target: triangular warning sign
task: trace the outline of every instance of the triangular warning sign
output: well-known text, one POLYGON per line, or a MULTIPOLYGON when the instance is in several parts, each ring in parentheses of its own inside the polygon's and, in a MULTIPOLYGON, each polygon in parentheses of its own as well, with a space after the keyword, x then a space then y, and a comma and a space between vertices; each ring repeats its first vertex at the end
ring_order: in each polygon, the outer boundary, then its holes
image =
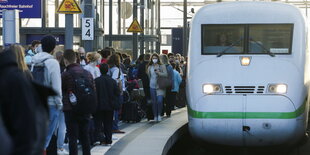
POLYGON ((82 13, 82 12, 79 6, 75 0, 63 0, 60 6, 58 7, 57 12, 57 13, 68 14, 78 14, 82 13))
POLYGON ((127 31, 128 32, 143 32, 143 30, 140 25, 138 21, 136 20, 138 19, 134 19, 134 20, 131 24, 127 31))

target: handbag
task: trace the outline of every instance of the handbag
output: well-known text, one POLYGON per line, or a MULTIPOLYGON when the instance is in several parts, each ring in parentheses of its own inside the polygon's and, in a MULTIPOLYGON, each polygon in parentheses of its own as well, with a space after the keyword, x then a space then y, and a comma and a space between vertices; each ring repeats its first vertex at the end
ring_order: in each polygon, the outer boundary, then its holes
POLYGON ((167 87, 171 87, 172 85, 172 81, 169 77, 168 75, 168 77, 158 76, 157 78, 157 82, 159 89, 166 89, 167 87))

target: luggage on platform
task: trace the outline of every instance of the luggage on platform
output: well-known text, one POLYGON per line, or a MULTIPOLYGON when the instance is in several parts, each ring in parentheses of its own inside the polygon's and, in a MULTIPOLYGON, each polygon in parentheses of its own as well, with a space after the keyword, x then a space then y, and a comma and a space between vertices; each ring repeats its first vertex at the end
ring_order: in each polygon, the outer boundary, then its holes
POLYGON ((129 101, 131 102, 127 102, 123 104, 122 111, 122 120, 125 122, 140 122, 142 118, 146 117, 144 112, 141 108, 140 103, 136 101, 129 101))

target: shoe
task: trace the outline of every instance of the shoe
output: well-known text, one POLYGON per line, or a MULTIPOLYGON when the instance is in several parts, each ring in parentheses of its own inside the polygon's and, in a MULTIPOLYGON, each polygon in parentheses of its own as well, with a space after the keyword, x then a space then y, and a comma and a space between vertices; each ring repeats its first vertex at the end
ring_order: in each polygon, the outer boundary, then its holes
POLYGON ((58 155, 69 155, 69 152, 64 149, 58 149, 57 152, 58 155))
POLYGON ((97 141, 93 143, 93 147, 94 146, 102 144, 98 141, 97 141))
POLYGON ((112 140, 118 140, 118 137, 112 135, 112 140))
POLYGON ((119 130, 112 130, 112 133, 117 133, 124 134, 126 132, 119 130))
POLYGON ((113 143, 101 142, 100 145, 109 146, 113 143))
POLYGON ((158 121, 158 117, 156 115, 154 118, 154 121, 158 122, 156 121, 158 121))
POLYGON ((162 121, 162 117, 160 116, 158 116, 158 122, 162 121))

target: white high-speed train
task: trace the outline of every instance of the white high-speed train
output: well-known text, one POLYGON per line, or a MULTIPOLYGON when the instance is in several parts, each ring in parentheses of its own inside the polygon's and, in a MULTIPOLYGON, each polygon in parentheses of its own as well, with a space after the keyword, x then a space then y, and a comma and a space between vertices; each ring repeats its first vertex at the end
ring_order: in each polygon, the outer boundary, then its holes
POLYGON ((187 87, 189 127, 189 131, 193 137, 204 141, 227 145, 244 146, 266 146, 271 145, 294 144, 301 140, 305 134, 308 120, 308 112, 309 58, 309 53, 307 49, 307 26, 306 21, 300 10, 292 5, 274 2, 231 2, 229 3, 219 3, 205 6, 198 11, 192 20, 189 41, 189 54, 187 87))

